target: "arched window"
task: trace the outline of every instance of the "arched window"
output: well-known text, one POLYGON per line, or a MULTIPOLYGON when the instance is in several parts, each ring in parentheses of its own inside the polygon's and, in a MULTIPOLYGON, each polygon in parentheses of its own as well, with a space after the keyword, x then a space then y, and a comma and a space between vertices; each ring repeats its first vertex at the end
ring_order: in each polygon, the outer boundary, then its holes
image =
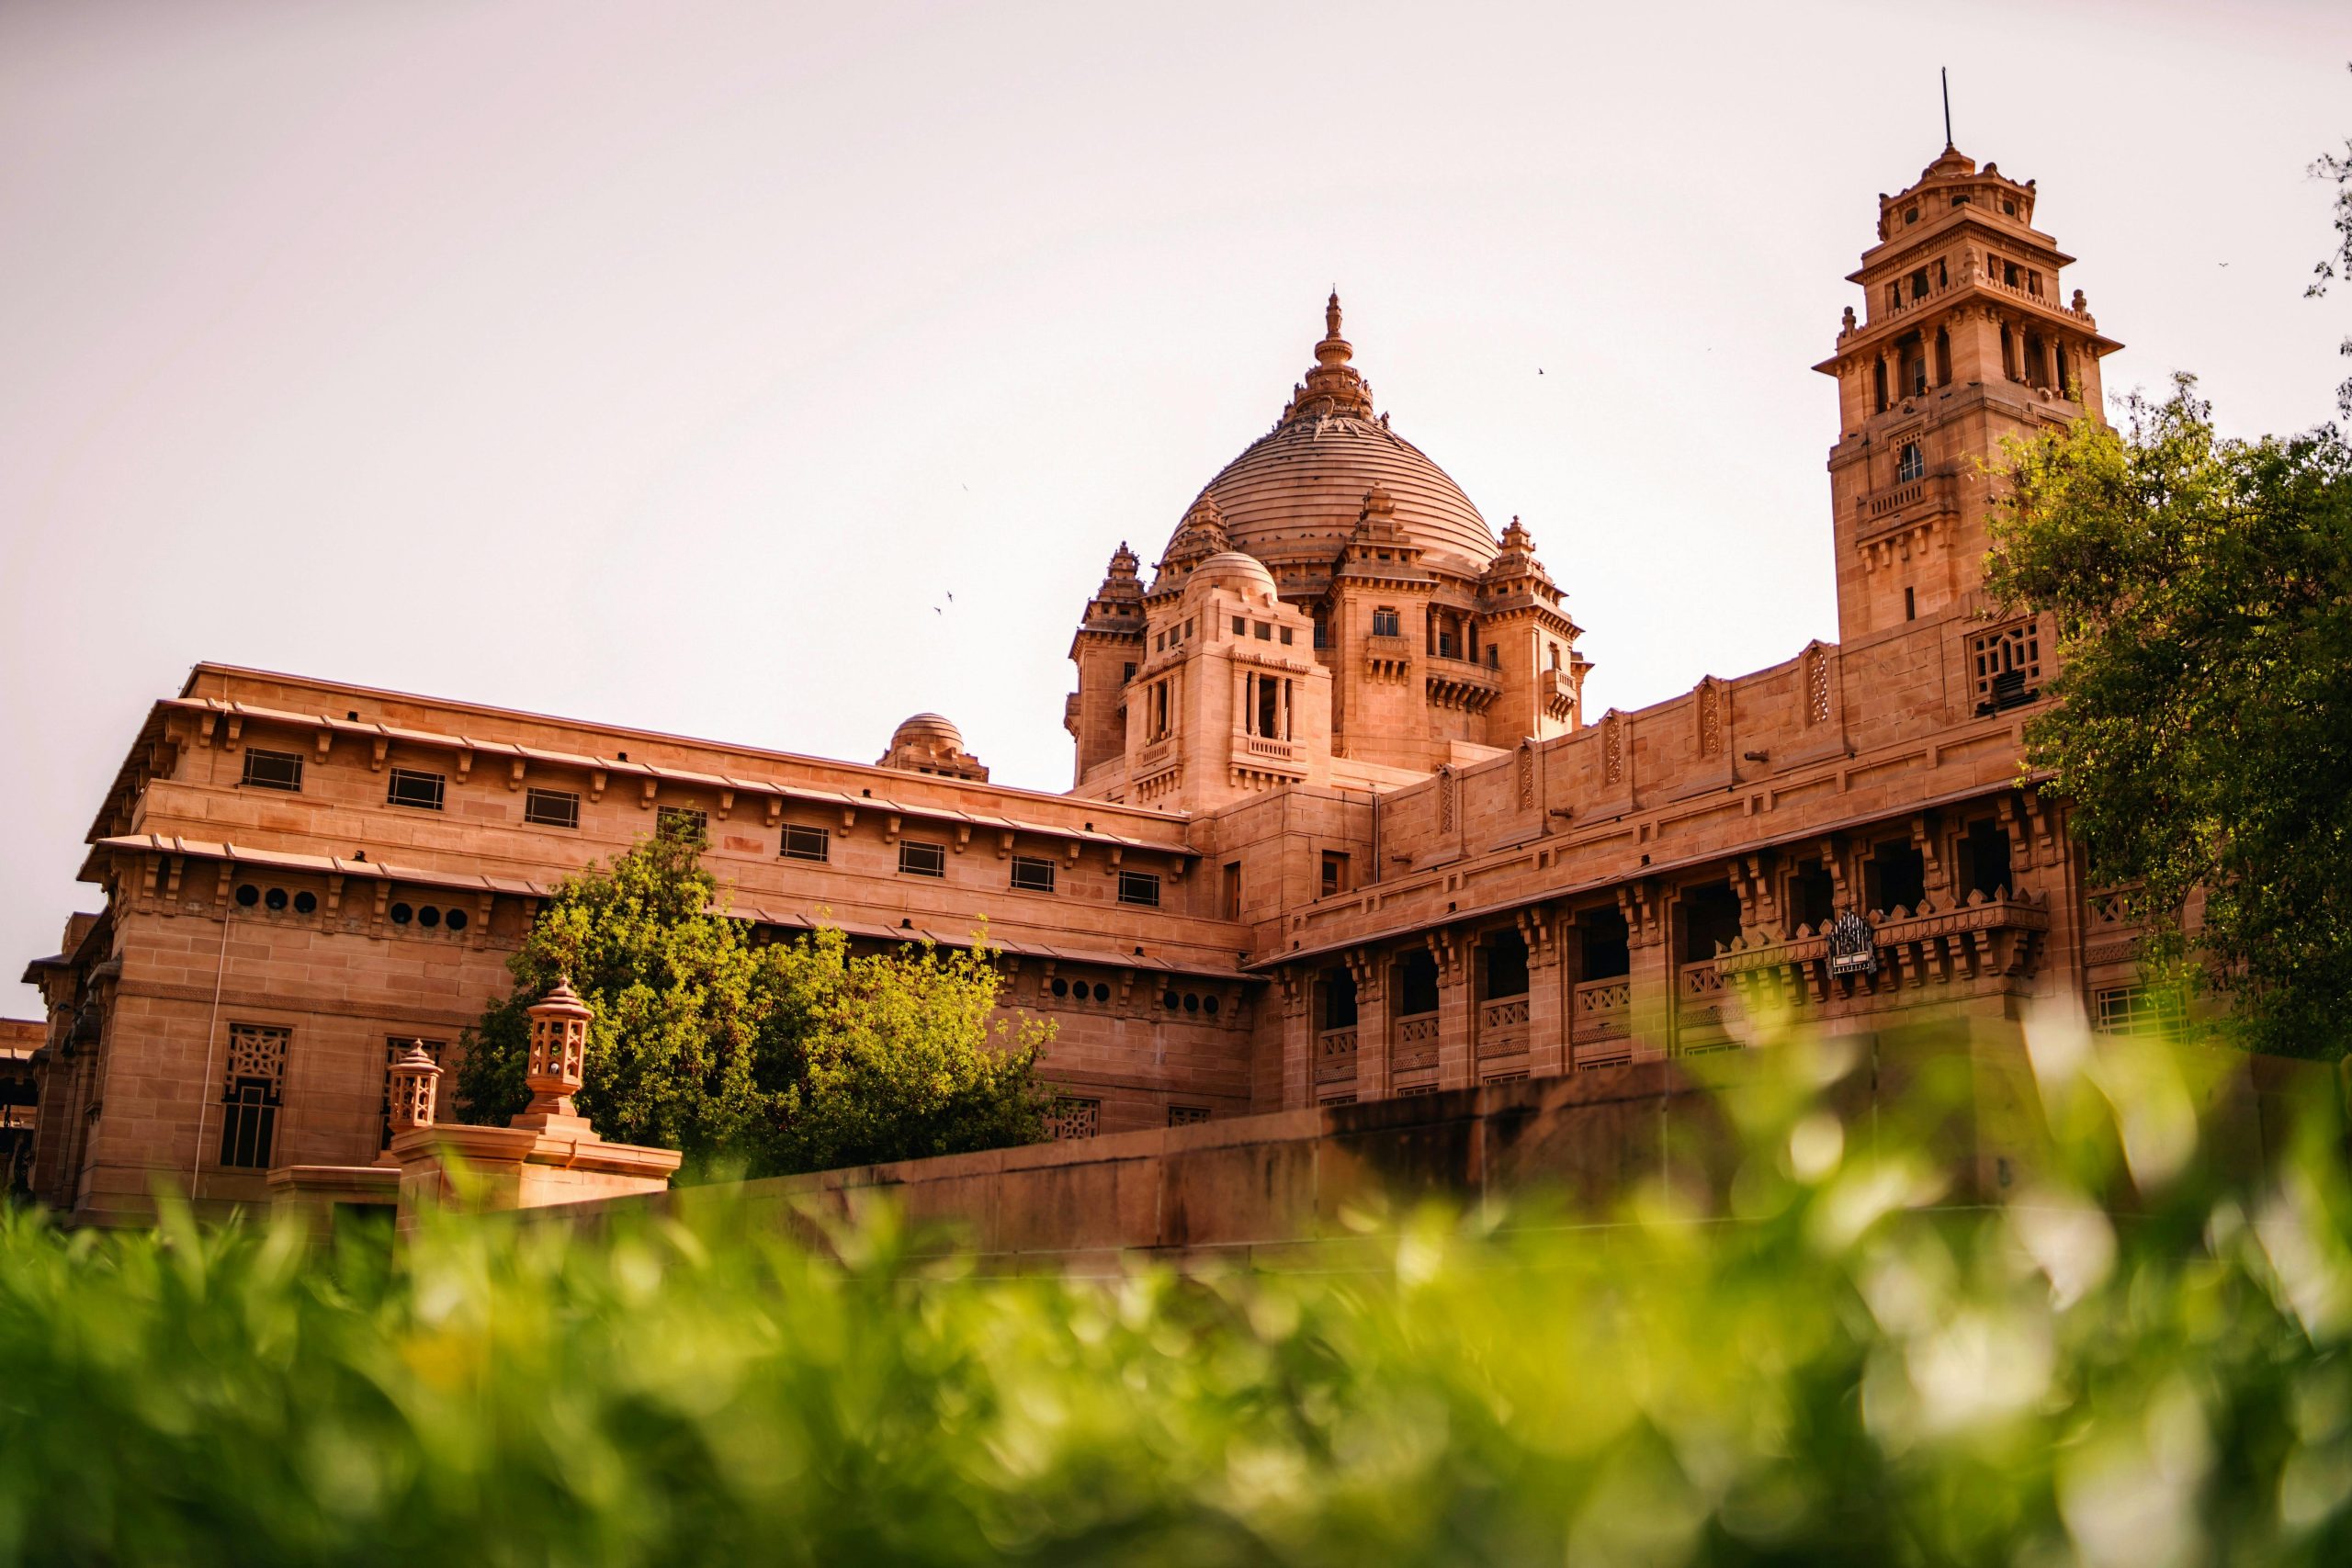
POLYGON ((1918 443, 1910 442, 1903 445, 1899 452, 1896 477, 1897 483, 1904 483, 1919 479, 1924 475, 1924 460, 1918 443))

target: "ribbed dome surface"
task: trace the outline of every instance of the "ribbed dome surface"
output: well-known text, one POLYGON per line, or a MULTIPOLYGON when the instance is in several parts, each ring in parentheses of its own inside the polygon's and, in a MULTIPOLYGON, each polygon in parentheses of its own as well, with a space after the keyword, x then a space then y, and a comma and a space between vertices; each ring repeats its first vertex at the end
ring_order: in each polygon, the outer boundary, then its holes
POLYGON ((963 739, 957 727, 937 713, 924 712, 911 716, 901 723, 893 733, 890 743, 892 750, 910 744, 933 743, 952 750, 961 750, 963 739))
POLYGON ((1451 556, 1474 573, 1492 559, 1498 548, 1483 517, 1457 485, 1427 456, 1374 419, 1340 414, 1292 418, 1247 449, 1204 487, 1221 512, 1232 547, 1270 562, 1328 560, 1355 528, 1365 495, 1377 483, 1395 502, 1396 520, 1426 552, 1424 565, 1447 565, 1432 557, 1451 556))

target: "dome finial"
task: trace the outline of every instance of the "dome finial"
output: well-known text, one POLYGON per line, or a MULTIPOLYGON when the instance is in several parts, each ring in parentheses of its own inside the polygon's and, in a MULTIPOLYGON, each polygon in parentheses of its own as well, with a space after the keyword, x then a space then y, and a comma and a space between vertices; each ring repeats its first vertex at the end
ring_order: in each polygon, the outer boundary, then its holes
POLYGON ((1341 308, 1335 283, 1328 299, 1326 314, 1327 338, 1337 339, 1341 335, 1341 308))

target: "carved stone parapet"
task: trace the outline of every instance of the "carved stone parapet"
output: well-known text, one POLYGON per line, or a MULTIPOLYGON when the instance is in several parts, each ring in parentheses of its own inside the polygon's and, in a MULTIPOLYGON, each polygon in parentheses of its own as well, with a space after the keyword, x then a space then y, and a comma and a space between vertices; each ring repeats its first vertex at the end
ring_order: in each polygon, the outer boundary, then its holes
POLYGON ((1980 994, 2018 990, 2033 976, 2044 956, 2051 919, 2047 895, 2003 891, 1994 896, 1973 893, 1963 905, 1939 908, 1924 902, 1917 912, 1899 908, 1878 920, 1871 933, 1877 958, 1875 972, 1832 976, 1828 934, 1801 926, 1792 937, 1773 927, 1748 931, 1715 958, 1715 968, 1749 1007, 1837 1008, 1855 998, 1932 987, 1949 987, 1961 993, 1980 994))

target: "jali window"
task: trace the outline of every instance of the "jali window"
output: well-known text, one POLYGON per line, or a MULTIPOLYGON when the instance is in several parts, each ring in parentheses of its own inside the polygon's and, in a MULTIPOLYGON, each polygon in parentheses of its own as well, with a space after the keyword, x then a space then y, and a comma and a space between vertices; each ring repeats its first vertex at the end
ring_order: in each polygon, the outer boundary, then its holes
POLYGON ((1098 1133, 1101 1102, 1099 1099, 1057 1096, 1045 1122, 1049 1140, 1057 1141, 1092 1137, 1098 1133))
POLYGON ((1973 668, 1976 714, 1986 715, 2034 701, 2041 678, 2036 624, 2028 621, 1971 637, 1969 646, 1973 668))
POLYGON ((226 1168, 267 1169, 272 1163, 277 1115, 281 1105, 290 1029, 232 1022, 229 1029, 228 1060, 222 1089, 223 1118, 218 1164, 226 1168))

